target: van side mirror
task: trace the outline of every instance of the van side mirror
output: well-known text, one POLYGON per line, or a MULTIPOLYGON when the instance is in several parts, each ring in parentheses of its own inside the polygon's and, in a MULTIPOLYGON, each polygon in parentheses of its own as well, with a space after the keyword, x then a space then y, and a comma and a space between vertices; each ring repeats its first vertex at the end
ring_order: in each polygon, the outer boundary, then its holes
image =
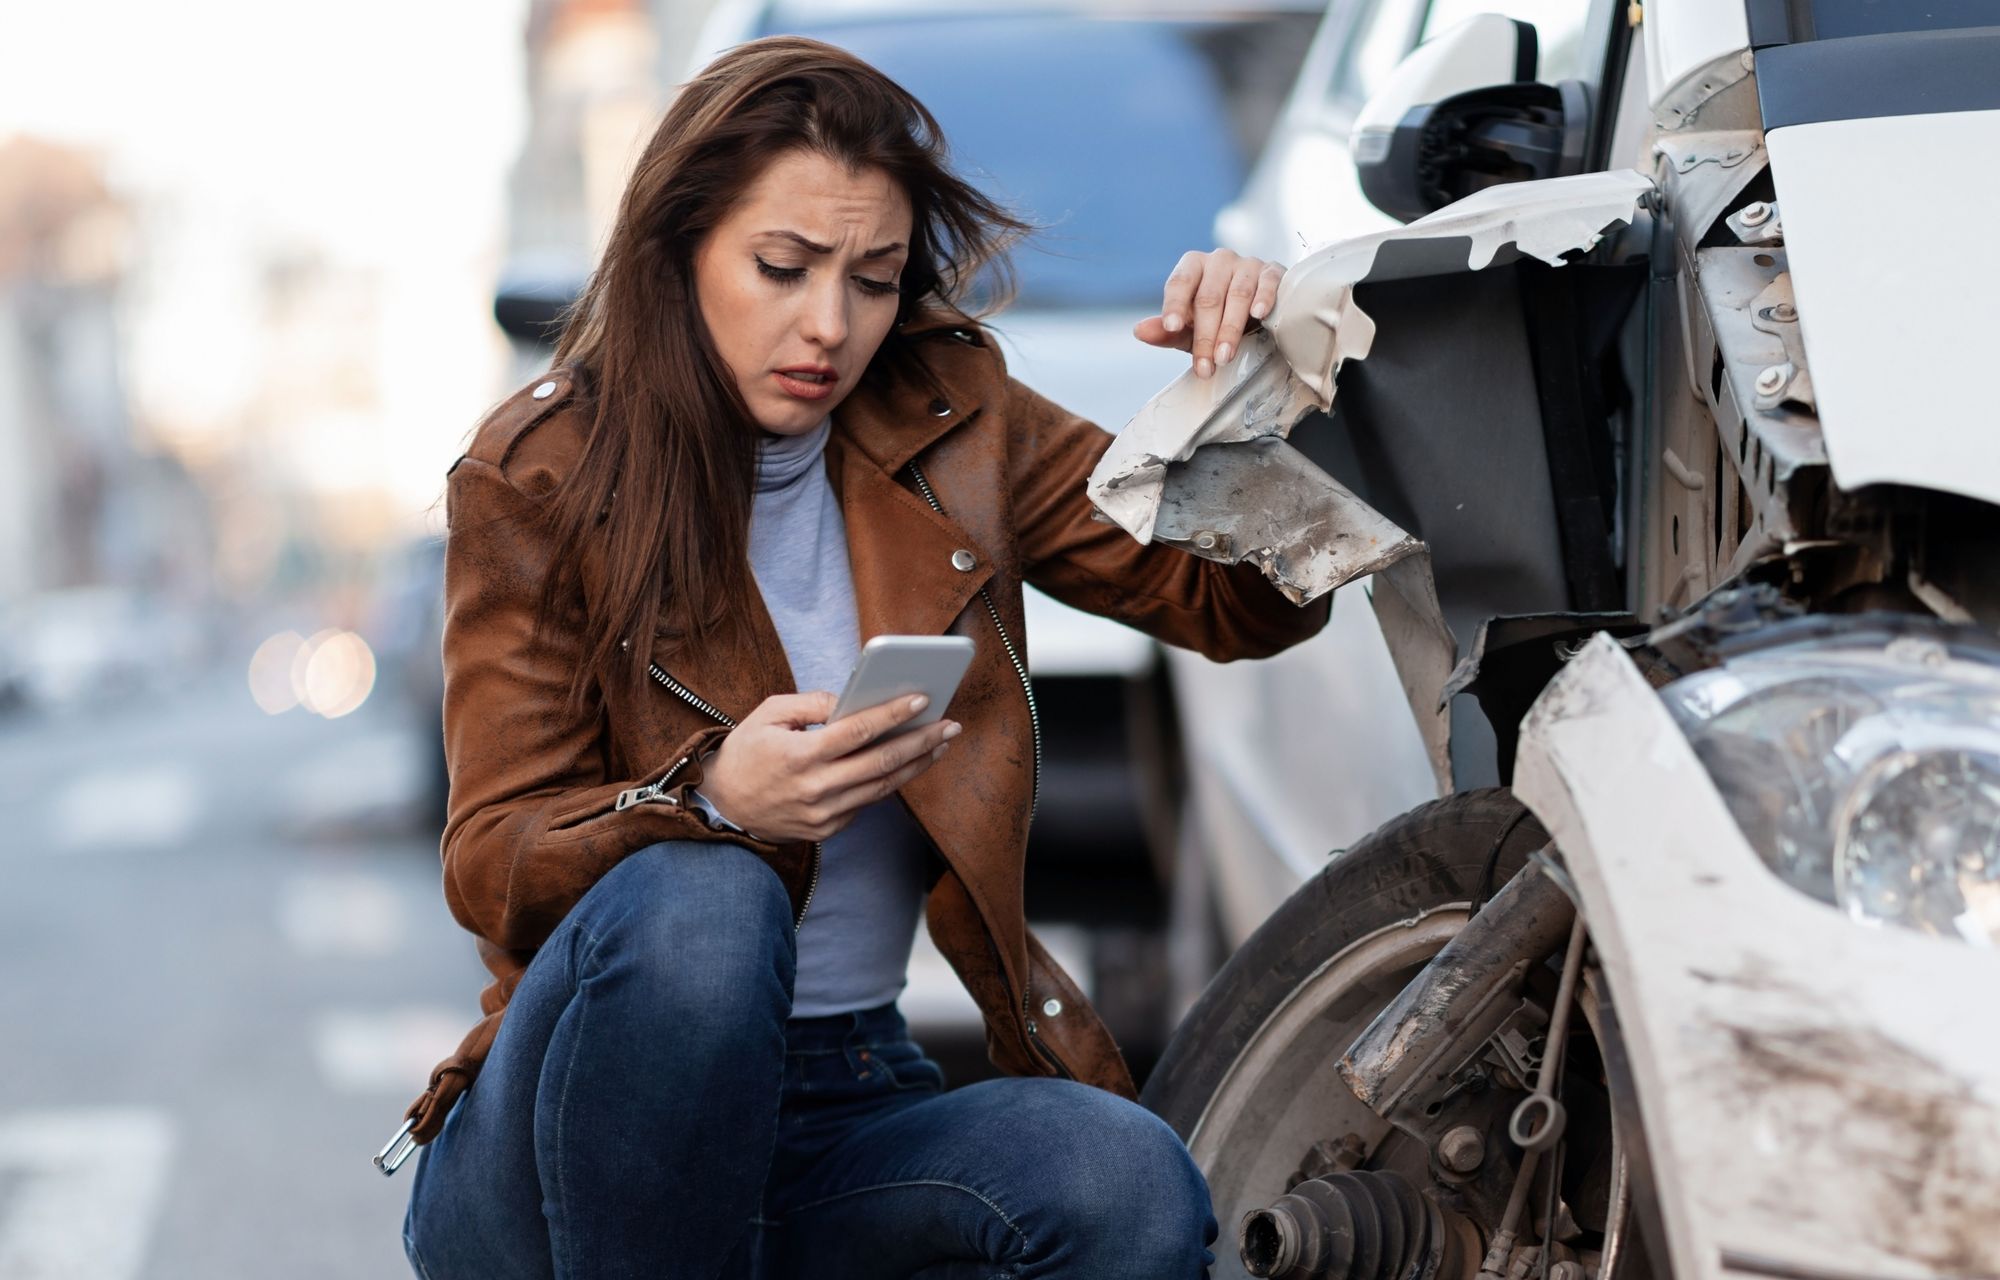
POLYGON ((1362 109, 1349 140, 1362 191, 1378 209, 1407 223, 1488 186, 1575 174, 1583 168, 1591 107, 1587 86, 1573 80, 1550 86, 1535 82, 1539 50, 1533 25, 1496 14, 1480 14, 1453 27, 1410 52, 1362 109))

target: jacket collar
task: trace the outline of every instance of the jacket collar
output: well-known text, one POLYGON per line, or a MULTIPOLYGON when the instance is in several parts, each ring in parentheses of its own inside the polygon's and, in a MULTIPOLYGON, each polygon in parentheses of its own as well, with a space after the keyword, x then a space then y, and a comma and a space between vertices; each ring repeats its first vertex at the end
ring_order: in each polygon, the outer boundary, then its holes
POLYGON ((891 476, 946 433, 975 416, 1000 391, 1000 365, 986 345, 991 339, 962 318, 929 312, 911 320, 902 331, 936 378, 936 389, 914 378, 862 384, 834 412, 835 432, 891 476))
MULTIPOLYGON (((932 313, 912 321, 904 331, 935 378, 935 388, 913 378, 860 387, 834 413, 834 431, 827 448, 828 474, 844 513, 862 634, 943 634, 993 574, 992 556, 956 521, 934 509, 898 475, 914 458, 956 428, 998 405, 1002 366, 985 344, 991 340, 962 318, 932 313), (959 568, 953 557, 973 556, 970 568, 959 568)), ((949 483, 930 477, 950 502, 949 483)))

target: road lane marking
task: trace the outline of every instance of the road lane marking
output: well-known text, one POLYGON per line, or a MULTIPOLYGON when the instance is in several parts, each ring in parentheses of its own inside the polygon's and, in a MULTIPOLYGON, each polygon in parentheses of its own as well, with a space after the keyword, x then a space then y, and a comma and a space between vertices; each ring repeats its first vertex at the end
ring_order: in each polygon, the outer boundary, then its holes
POLYGON ((330 1088, 343 1093, 413 1096, 424 1088, 434 1065, 454 1051, 478 1017, 476 1008, 459 1009, 429 1006, 405 1006, 383 1010, 328 1011, 313 1018, 311 1041, 320 1074, 330 1088))
POLYGON ((191 834, 202 807, 196 780, 189 771, 175 767, 154 767, 89 773, 71 782, 54 795, 52 833, 56 847, 67 850, 131 847, 154 848, 179 844, 191 834))
POLYGON ((165 1112, 151 1109, 80 1108, 0 1114, 0 1166, 16 1189, 0 1207, 0 1277, 40 1280, 130 1280, 141 1264, 161 1198, 174 1139, 173 1124, 165 1112))
POLYGON ((308 756, 283 774, 277 788, 293 821, 309 825, 405 808, 421 799, 427 776, 427 761, 416 735, 408 731, 384 729, 359 735, 308 756))
POLYGON ((294 951, 304 956, 381 957, 393 954, 403 945, 411 926, 409 901, 388 878, 366 871, 294 874, 283 885, 278 911, 279 927, 294 951))

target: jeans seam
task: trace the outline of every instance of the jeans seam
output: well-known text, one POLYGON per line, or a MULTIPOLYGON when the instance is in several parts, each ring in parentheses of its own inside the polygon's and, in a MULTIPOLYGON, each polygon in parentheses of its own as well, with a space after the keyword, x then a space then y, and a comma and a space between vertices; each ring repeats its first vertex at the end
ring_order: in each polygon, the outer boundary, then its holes
MULTIPOLYGON (((580 965, 571 972, 572 1000, 577 1006, 577 1026, 572 1030, 570 1060, 564 1064, 562 1085, 558 1101, 553 1143, 555 1168, 554 1177, 558 1201, 567 1213, 569 1199, 564 1179, 564 1149, 571 1087, 577 1056, 577 1046, 583 1042, 583 1029, 589 1006, 578 971, 584 966, 580 965)), ((598 939, 578 922, 575 929, 592 942, 590 955, 594 956, 598 939)), ((563 1244, 566 1256, 573 1246, 573 1233, 565 1230, 563 1244)), ((574 1258, 565 1257, 565 1271, 574 1271, 574 1258)))
POLYGON ((431 1274, 419 1251, 415 1245, 412 1237, 408 1231, 404 1230, 402 1235, 407 1257, 412 1264, 420 1280, 432 1280, 431 1274))
POLYGON ((765 1225, 764 1219, 771 1170, 782 1131, 786 1076, 785 1060, 781 1055, 779 1063, 779 1080, 772 1099, 773 1117, 771 1127, 771 1140, 766 1152, 764 1163, 765 1174, 758 1191, 756 1208, 745 1230, 753 1234, 765 1225))
POLYGON ((977 1200, 984 1205, 1015 1234, 1024 1250, 1031 1246, 1026 1233, 993 1199, 972 1187, 942 1179, 915 1179, 896 1182, 874 1184, 864 1187, 854 1188, 814 1201, 795 1206, 786 1213, 785 1218, 855 1196, 880 1191, 916 1187, 941 1187, 961 1192, 977 1200))

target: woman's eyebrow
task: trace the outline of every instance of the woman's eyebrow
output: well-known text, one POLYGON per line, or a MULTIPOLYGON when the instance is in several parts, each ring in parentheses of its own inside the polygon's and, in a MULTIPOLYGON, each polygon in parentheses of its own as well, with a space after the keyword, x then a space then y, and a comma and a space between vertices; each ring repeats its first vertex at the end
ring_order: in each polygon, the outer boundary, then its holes
MULTIPOLYGON (((759 233, 766 236, 774 236, 791 240, 808 251, 817 254, 829 254, 833 252, 832 247, 817 243, 794 231, 779 229, 759 233)), ((866 251, 861 256, 865 261, 887 256, 907 248, 903 242, 894 242, 866 251)))

